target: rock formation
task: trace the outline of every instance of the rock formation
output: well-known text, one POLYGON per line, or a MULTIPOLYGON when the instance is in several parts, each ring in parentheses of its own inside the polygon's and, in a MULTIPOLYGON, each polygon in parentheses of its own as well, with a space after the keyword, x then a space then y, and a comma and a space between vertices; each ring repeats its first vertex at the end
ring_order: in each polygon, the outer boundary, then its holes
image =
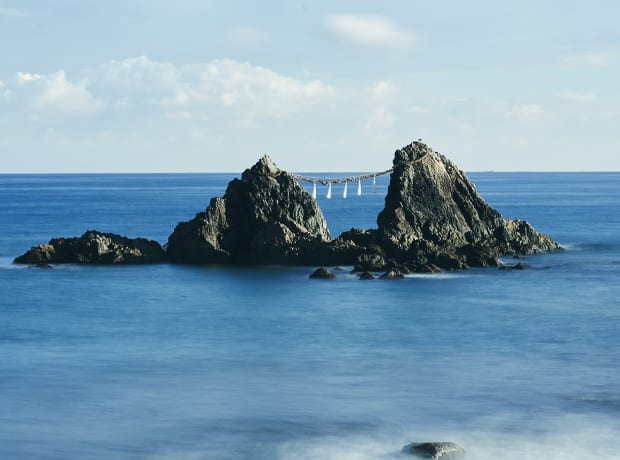
POLYGON ((498 265, 497 257, 501 255, 529 254, 561 249, 552 239, 536 231, 525 221, 507 219, 487 204, 462 172, 451 161, 419 142, 415 142, 395 152, 393 167, 384 208, 377 218, 378 228, 374 240, 375 245, 385 252, 377 254, 411 265, 412 269, 436 266, 447 269, 498 265))
POLYGON ((450 442, 424 442, 422 443, 412 443, 405 446, 402 448, 403 453, 411 454, 411 455, 422 458, 429 458, 437 460, 444 460, 457 458, 461 457, 465 454, 465 450, 457 444, 450 442))
MULTIPOLYGON (((268 156, 264 156, 252 167, 244 171, 241 178, 230 181, 222 198, 213 198, 205 211, 198 213, 193 219, 178 224, 168 239, 167 256, 172 262, 198 264, 251 264, 352 265, 357 272, 386 272, 386 278, 397 278, 409 272, 430 272, 499 265, 498 257, 502 255, 521 255, 561 249, 551 238, 536 231, 526 221, 506 219, 484 201, 462 171, 446 158, 420 142, 415 142, 395 152, 390 182, 384 208, 377 218, 378 229, 351 229, 332 241, 323 214, 317 203, 292 175, 278 168, 268 156)), ((167 257, 158 243, 139 238, 132 240, 120 236, 89 231, 79 238, 60 238, 51 240, 49 244, 36 247, 16 259, 16 263, 141 263, 162 261, 167 257)))
POLYGON ((243 172, 241 179, 235 179, 229 183, 224 197, 212 199, 206 211, 197 214, 192 220, 178 224, 168 241, 167 252, 172 261, 186 263, 235 263, 239 264, 304 263, 312 247, 319 246, 331 240, 323 214, 318 205, 293 176, 277 167, 269 156, 264 156, 251 168, 243 172))
POLYGON ((113 233, 102 233, 92 230, 88 230, 81 237, 67 238, 53 238, 48 243, 33 247, 23 255, 16 258, 13 263, 39 265, 59 263, 98 264, 138 264, 164 262, 167 258, 165 252, 159 243, 142 238, 130 239, 113 233))

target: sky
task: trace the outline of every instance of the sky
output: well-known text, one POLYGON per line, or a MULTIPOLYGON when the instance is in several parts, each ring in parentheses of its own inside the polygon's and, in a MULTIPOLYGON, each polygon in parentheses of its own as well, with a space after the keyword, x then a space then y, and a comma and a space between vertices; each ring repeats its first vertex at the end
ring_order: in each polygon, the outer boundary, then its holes
POLYGON ((389 168, 395 150, 419 138, 467 171, 620 171, 620 2, 613 0, 432 1, 404 0, 301 0, 223 1, 201 0, 0 0, 0 173, 117 172, 240 172, 264 154, 269 154, 281 168, 296 172, 346 171, 372 172, 389 168))

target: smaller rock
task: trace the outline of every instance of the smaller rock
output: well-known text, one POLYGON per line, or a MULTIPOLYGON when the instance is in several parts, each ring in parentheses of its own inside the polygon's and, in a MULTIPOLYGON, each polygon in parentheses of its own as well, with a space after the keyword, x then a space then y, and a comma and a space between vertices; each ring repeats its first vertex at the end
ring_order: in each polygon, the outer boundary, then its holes
POLYGON ((403 447, 402 452, 410 454, 422 458, 429 458, 437 460, 443 460, 455 458, 463 456, 465 454, 465 450, 460 446, 452 442, 424 442, 422 443, 412 443, 403 447))
POLYGON ((520 262, 514 265, 502 265, 498 268, 501 270, 523 270, 532 268, 532 266, 528 264, 525 264, 520 262))
POLYGON ((371 280, 375 278, 375 276, 370 272, 366 271, 359 273, 359 279, 362 280, 371 280))
POLYGON ((109 233, 102 233, 95 230, 88 230, 81 237, 67 238, 52 238, 48 244, 41 244, 33 247, 28 251, 14 260, 15 264, 26 264, 44 267, 54 264, 74 263, 79 264, 133 264, 158 263, 166 261, 166 255, 162 247, 157 242, 141 238, 131 239, 120 235, 109 233))
POLYGON ((317 269, 308 277, 311 279, 335 279, 336 275, 326 268, 322 267, 321 267, 317 269))
POLYGON ((404 278, 404 276, 400 270, 396 269, 391 269, 383 274, 378 278, 383 279, 400 279, 404 278))

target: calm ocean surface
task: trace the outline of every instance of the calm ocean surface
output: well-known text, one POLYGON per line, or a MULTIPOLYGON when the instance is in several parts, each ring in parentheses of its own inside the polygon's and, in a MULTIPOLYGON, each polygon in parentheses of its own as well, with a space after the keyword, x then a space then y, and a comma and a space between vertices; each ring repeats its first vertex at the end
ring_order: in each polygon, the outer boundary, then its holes
MULTIPOLYGON (((482 197, 508 217, 525 219, 564 245, 568 251, 526 258, 534 269, 522 271, 480 269, 435 275, 415 275, 399 281, 358 281, 344 266, 336 282, 309 281, 307 267, 226 268, 161 265, 131 267, 57 266, 48 270, 11 265, 12 259, 33 245, 48 241, 53 236, 77 236, 90 229, 147 237, 164 243, 178 221, 189 219, 223 193, 231 174, 95 175, 0 175, 0 459, 396 459, 402 446, 411 441, 446 440, 460 443, 468 452, 468 459, 620 459, 620 173, 470 173, 482 197)), ((374 195, 366 183, 363 196, 343 199, 339 188, 330 201, 318 196, 333 236, 352 227, 374 227, 388 183, 383 177, 374 195)))

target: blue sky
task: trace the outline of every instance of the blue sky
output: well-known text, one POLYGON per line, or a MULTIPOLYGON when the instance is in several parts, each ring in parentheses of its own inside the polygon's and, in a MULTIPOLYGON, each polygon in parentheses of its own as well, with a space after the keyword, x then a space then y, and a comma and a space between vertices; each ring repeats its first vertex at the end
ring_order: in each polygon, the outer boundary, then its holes
POLYGON ((620 130, 620 2, 612 1, 401 1, 214 1, 110 0, 103 2, 80 0, 0 0, 0 172, 109 172, 240 171, 268 152, 281 167, 294 171, 371 171, 389 168, 394 150, 419 137, 467 171, 498 170, 620 170, 618 142, 620 130))

